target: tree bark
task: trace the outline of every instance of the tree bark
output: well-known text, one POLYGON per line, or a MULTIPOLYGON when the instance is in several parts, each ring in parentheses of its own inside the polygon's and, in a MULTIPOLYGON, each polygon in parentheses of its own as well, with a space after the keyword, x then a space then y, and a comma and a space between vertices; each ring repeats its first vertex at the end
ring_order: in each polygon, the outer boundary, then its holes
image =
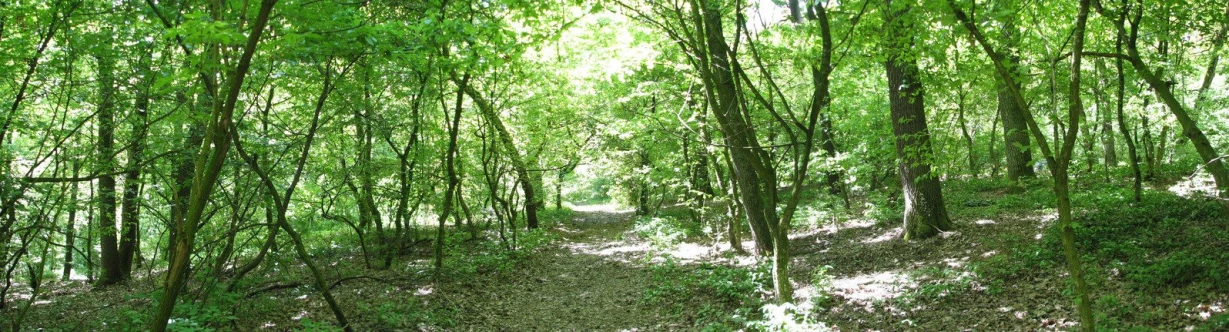
POLYGON ((885 28, 885 42, 887 57, 885 64, 893 129, 902 187, 905 201, 903 238, 907 240, 922 239, 936 235, 941 231, 951 230, 952 226, 945 207, 939 177, 930 170, 933 153, 925 115, 923 86, 919 78, 916 56, 908 53, 914 44, 911 33, 916 27, 908 5, 894 5, 891 0, 887 0, 889 11, 885 28))
POLYGON ((706 77, 705 83, 711 85, 713 113, 726 140, 733 166, 732 178, 739 188, 740 200, 755 237, 758 252, 763 255, 771 254, 774 247, 770 227, 775 227, 777 220, 775 205, 775 181, 768 164, 762 160, 762 150, 757 142, 754 130, 743 115, 729 57, 730 50, 722 31, 722 16, 715 2, 706 2, 702 5, 696 0, 691 2, 692 13, 697 26, 703 28, 707 59, 707 67, 701 69, 702 76, 706 77))
MULTIPOLYGON (((1116 84, 1116 114, 1119 129, 1128 147, 1128 155, 1133 177, 1133 199, 1136 203, 1141 202, 1142 188, 1142 174, 1135 139, 1132 135, 1124 114, 1125 100, 1125 77, 1123 69, 1123 59, 1115 58, 1116 84)), ((1121 30, 1116 33, 1115 42, 1116 53, 1122 54, 1123 43, 1125 36, 1121 30)), ((1126 11, 1121 12, 1116 20, 1119 24, 1126 19, 1126 11)))
MULTIPOLYGON (((105 174, 98 179, 98 204, 100 248, 103 274, 98 281, 98 285, 113 285, 124 281, 128 278, 124 271, 123 257, 119 252, 116 223, 117 217, 116 178, 111 173, 116 167, 114 148, 115 108, 115 60, 112 54, 99 54, 95 56, 97 64, 98 104, 98 135, 97 147, 98 153, 98 169, 105 174)), ((107 36, 104 47, 109 48, 110 32, 104 31, 107 36)))
MULTIPOLYGON (((300 180, 314 140, 319 129, 321 113, 328 98, 335 87, 333 80, 332 66, 326 64, 321 92, 315 102, 315 109, 291 179, 284 192, 279 195, 278 188, 268 173, 262 169, 256 159, 245 152, 241 143, 239 133, 236 129, 228 132, 229 142, 233 143, 239 155, 261 179, 277 208, 276 219, 279 226, 291 239, 298 257, 308 268, 317 287, 337 320, 340 327, 347 332, 353 331, 339 304, 333 296, 323 274, 313 261, 305 248, 301 236, 288 221, 286 217, 291 200, 300 180)), ((277 0, 267 0, 262 4, 261 15, 267 21, 268 9, 263 4, 271 5, 277 0)), ((250 40, 249 46, 254 46, 255 40, 250 40)), ((257 28, 264 28, 258 24, 257 28)))
MULTIPOLYGON (((1075 239, 1070 201, 1068 169, 1079 129, 1080 118, 1084 112, 1080 93, 1080 72, 1084 41, 1084 33, 1091 0, 1081 0, 1073 35, 1068 117, 1068 127, 1063 136, 1062 144, 1056 156, 1046 142, 1044 133, 1026 107, 1023 112, 1030 131, 1037 140, 1038 145, 1050 166, 1051 173, 1054 177, 1054 190, 1057 200, 1058 224, 1064 255, 1067 261, 1068 272, 1074 284, 1076 299, 1075 303, 1080 317, 1082 331, 1096 331, 1095 320, 1092 310, 1088 287, 1086 283, 1081 261, 1081 257, 1074 243, 1075 239)), ((1002 58, 988 43, 975 24, 952 0, 947 0, 948 4, 952 9, 957 19, 961 22, 991 59, 1000 77, 1008 83, 1011 95, 1018 105, 1026 105, 1025 100, 1002 58)))
MULTIPOLYGON (((1011 89, 1020 90, 1019 76, 1020 58, 1014 54, 1004 54, 1005 65, 1013 78, 1011 83, 997 76, 995 81, 997 86, 996 98, 998 102, 997 111, 999 116, 1002 120, 1006 174, 1007 178, 1014 182, 1024 178, 1032 178, 1036 176, 1033 166, 1032 148, 1029 136, 1029 131, 1022 105, 1018 104, 1011 94, 1011 89)), ((1004 37, 1006 44, 1005 49, 1011 50, 1018 46, 1018 32, 1013 21, 1009 18, 1004 24, 1006 33, 1004 37)))
MULTIPOLYGON (((445 240, 445 223, 454 207, 454 198, 459 184, 459 180, 454 163, 456 159, 460 117, 461 116, 464 91, 469 88, 470 75, 466 73, 461 79, 455 81, 458 87, 455 110, 448 126, 449 132, 449 142, 444 159, 448 182, 445 192, 438 220, 434 264, 437 274, 442 272, 445 240)), ((533 206, 526 206, 527 211, 533 206)), ((532 193, 532 188, 527 191, 532 193)))
MULTIPOLYGON (((142 174, 141 169, 144 159, 148 114, 150 99, 148 91, 154 81, 152 70, 144 70, 134 104, 134 115, 130 121, 130 126, 132 134, 128 152, 128 163, 125 175, 124 190, 122 200, 121 217, 122 221, 121 234, 118 250, 120 255, 121 272, 126 276, 130 276, 134 265, 134 256, 139 247, 140 209, 141 178, 142 174)), ((144 60, 148 60, 152 55, 146 54, 144 60)))
MULTIPOLYGON (((73 266, 75 246, 75 228, 77 212, 79 190, 78 189, 77 183, 71 183, 70 193, 68 217, 64 230, 65 238, 64 236, 65 248, 61 281, 67 281, 70 279, 73 266)), ((73 177, 79 176, 80 161, 74 161, 72 166, 73 177)))

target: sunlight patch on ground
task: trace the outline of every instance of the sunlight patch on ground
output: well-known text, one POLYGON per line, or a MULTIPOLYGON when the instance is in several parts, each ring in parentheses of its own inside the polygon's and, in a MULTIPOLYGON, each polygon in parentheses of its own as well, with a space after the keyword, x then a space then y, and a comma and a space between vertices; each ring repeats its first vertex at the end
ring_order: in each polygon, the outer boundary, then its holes
POLYGON ((1192 308, 1185 310, 1187 311, 1186 315, 1190 317, 1196 317, 1201 320, 1207 320, 1217 314, 1227 312, 1224 303, 1218 301, 1210 304, 1206 304, 1200 303, 1192 308))
POLYGON ((647 257, 651 255, 666 258, 672 258, 683 264, 694 263, 708 260, 720 252, 715 249, 705 245, 685 242, 669 249, 655 249, 646 243, 617 241, 601 244, 572 243, 562 245, 574 253, 595 255, 605 257, 623 262, 630 262, 634 256, 647 257))
POLYGON ((899 270, 891 270, 893 271, 876 272, 841 278, 832 279, 832 293, 840 295, 851 302, 868 306, 877 300, 886 300, 900 296, 906 289, 916 287, 916 282, 912 281, 907 274, 899 270))
POLYGON ((1052 223, 1058 220, 1058 214, 1056 210, 1050 209, 1046 209, 1042 213, 1030 215, 1025 217, 1025 219, 1030 220, 1035 220, 1038 222, 1036 226, 1040 229, 1044 229, 1045 228, 1052 223))
POLYGON ((997 223, 993 220, 986 219, 982 219, 974 222, 975 224, 980 225, 991 225, 997 223))
POLYGON ((1193 176, 1185 178, 1165 189, 1175 194, 1185 198, 1192 198, 1200 196, 1211 197, 1215 197, 1217 192, 1213 178, 1206 172, 1201 171, 1193 176))
POLYGON ((714 254, 714 253, 710 247, 697 244, 684 242, 678 245, 673 250, 667 251, 665 253, 678 259, 684 262, 692 262, 704 259, 714 254))
POLYGON ((579 212, 596 212, 621 213, 632 212, 634 209, 622 207, 616 204, 610 203, 605 204, 587 205, 581 205, 579 206, 568 204, 571 210, 579 212))
POLYGON ((632 263, 631 255, 648 252, 649 248, 647 244, 641 243, 630 243, 623 241, 610 242, 594 244, 586 243, 570 243, 562 245, 562 247, 568 249, 574 254, 583 254, 599 256, 611 260, 623 263, 632 263))
POLYGON ((843 222, 825 222, 819 227, 804 230, 790 234, 790 239, 802 238, 818 234, 832 235, 842 230, 862 228, 867 228, 875 225, 876 221, 867 219, 850 219, 843 222))
POLYGON ((879 235, 872 237, 866 239, 860 242, 866 244, 878 243, 901 238, 903 231, 903 227, 895 227, 879 235))

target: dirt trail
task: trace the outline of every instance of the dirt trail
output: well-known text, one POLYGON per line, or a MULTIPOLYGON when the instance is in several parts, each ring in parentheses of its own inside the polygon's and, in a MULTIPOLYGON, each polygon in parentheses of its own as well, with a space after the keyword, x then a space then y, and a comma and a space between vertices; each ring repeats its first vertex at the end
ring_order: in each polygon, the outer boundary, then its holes
POLYGON ((644 253, 629 248, 639 247, 634 243, 625 242, 622 235, 631 228, 631 213, 590 212, 577 212, 571 222, 556 226, 551 231, 563 236, 560 241, 522 261, 512 272, 485 276, 459 284, 441 285, 440 294, 449 297, 459 310, 459 330, 504 331, 634 331, 679 329, 684 322, 668 322, 671 318, 659 314, 657 309, 643 304, 641 300, 653 274, 639 263, 644 253))

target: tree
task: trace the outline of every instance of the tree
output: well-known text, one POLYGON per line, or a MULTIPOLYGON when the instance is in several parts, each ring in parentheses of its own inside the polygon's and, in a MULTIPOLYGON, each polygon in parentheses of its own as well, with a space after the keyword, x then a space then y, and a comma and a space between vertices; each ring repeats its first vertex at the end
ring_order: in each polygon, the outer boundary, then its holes
MULTIPOLYGON (((1067 267, 1074 285, 1077 309, 1081 320, 1081 329, 1085 331, 1095 331, 1095 319, 1092 311, 1089 291, 1085 278, 1080 255, 1075 245, 1075 239, 1068 172, 1075 143, 1079 130, 1080 119, 1084 112, 1080 94, 1081 62, 1083 56, 1084 38, 1090 4, 1090 0, 1082 0, 1079 4, 1075 25, 1072 31, 1073 40, 1072 45, 1070 86, 1067 117, 1067 129, 1062 137, 1062 144, 1057 154, 1053 153, 1045 139, 1044 133, 1037 124, 1029 111, 1025 110, 1025 118, 1031 132, 1040 144, 1039 146, 1046 158, 1054 179, 1053 189, 1057 200, 1058 224, 1064 255, 1067 261, 1067 267)), ((953 0, 947 0, 957 19, 968 31, 991 59, 1000 77, 1007 82, 1008 87, 1014 87, 1014 80, 1003 56, 996 52, 973 22, 953 0)), ((1010 92, 1018 105, 1027 105, 1019 89, 1011 88, 1010 92)))
POLYGON ((925 113, 924 92, 918 73, 916 55, 908 53, 914 44, 911 32, 918 28, 910 3, 889 0, 885 2, 884 50, 892 123, 903 193, 905 201, 903 238, 907 240, 927 238, 952 229, 943 198, 941 184, 937 174, 932 172, 931 162, 933 154, 925 113))
MULTIPOLYGON (((165 331, 179 293, 186 281, 197 229, 203 216, 205 207, 223 165, 230 146, 231 124, 238 97, 249 69, 258 44, 268 22, 270 14, 278 0, 262 0, 255 20, 240 57, 229 80, 225 99, 220 100, 214 99, 209 125, 204 134, 204 142, 196 153, 191 191, 183 219, 173 220, 176 234, 166 281, 160 298, 157 311, 150 322, 150 330, 161 332, 165 331)), ((217 84, 208 79, 202 79, 209 90, 216 94, 220 91, 213 89, 217 84)), ((221 8, 213 7, 211 14, 215 20, 221 17, 221 8)), ((216 54, 219 50, 214 46, 209 52, 216 54)))
MULTIPOLYGON (((1020 73, 1020 57, 1012 51, 1019 47, 1019 31, 1015 24, 1016 15, 1014 6, 1011 14, 1003 15, 1006 19, 1003 23, 1003 31, 1002 36, 1005 52, 1005 65, 1013 77, 1013 81, 1016 86, 1006 86, 1008 82, 1001 78, 996 77, 995 82, 997 86, 998 115, 1002 120, 1003 126, 1004 148, 1006 160, 1006 176, 1013 181, 1036 176, 1032 163, 1031 146, 1027 124, 1023 112, 1023 105, 1017 105, 1009 90, 1021 90, 1020 82, 1023 77, 1020 73)), ((1003 6, 1012 6, 1013 2, 1005 2, 1003 6)))

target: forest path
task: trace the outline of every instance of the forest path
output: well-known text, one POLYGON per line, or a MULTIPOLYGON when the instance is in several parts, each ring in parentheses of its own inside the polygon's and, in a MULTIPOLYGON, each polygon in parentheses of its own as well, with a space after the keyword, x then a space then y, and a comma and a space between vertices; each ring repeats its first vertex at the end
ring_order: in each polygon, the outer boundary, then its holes
POLYGON ((687 322, 669 322, 670 318, 659 313, 658 309, 642 303, 643 294, 652 282, 653 273, 641 263, 646 244, 623 238, 633 225, 633 213, 594 210, 576 212, 570 221, 552 227, 550 231, 561 236, 560 240, 527 257, 509 272, 487 274, 450 286, 441 285, 440 294, 447 294, 460 317, 464 317, 457 330, 506 331, 622 331, 671 330, 681 328, 687 322))

